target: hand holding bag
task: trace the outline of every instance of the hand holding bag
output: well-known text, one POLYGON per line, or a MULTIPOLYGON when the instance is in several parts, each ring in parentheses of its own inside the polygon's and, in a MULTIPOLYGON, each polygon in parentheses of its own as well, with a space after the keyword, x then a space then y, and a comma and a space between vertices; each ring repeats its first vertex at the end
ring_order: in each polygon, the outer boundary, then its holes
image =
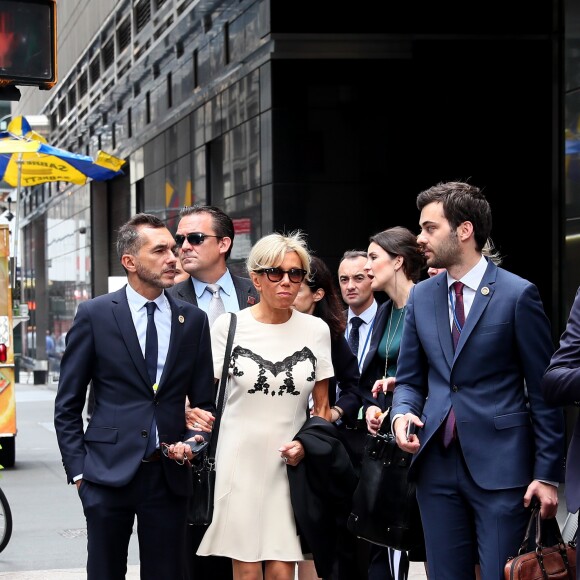
POLYGON ((397 445, 395 437, 390 430, 390 412, 383 421, 376 436, 367 435, 363 456, 359 481, 352 499, 351 511, 347 524, 349 531, 358 537, 375 544, 405 551, 424 548, 423 529, 415 492, 415 484, 408 481, 408 471, 413 454, 404 451, 397 445))
POLYGON ((231 313, 230 323, 224 357, 221 379, 218 388, 218 397, 215 421, 210 442, 205 455, 198 465, 193 465, 193 493, 188 503, 188 525, 207 526, 212 522, 214 502, 215 474, 215 454, 223 409, 232 347, 237 321, 236 314, 231 313))
POLYGON ((517 556, 508 558, 504 571, 504 580, 576 580, 576 541, 565 543, 561 535, 557 521, 554 527, 557 544, 545 548, 542 541, 542 521, 540 515, 540 506, 536 504, 533 508, 524 539, 521 545, 517 556), (534 523, 536 527, 535 538, 535 546, 528 546, 534 523))

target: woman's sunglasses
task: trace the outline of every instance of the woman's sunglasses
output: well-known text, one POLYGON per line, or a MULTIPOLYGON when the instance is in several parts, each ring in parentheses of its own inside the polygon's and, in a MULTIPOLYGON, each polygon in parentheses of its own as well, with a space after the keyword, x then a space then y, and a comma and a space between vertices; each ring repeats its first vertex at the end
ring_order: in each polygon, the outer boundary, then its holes
POLYGON ((186 239, 190 245, 195 246, 203 244, 204 240, 209 237, 219 238, 222 236, 217 236, 197 232, 184 235, 180 234, 175 234, 175 240, 178 247, 182 247, 183 244, 186 239))
POLYGON ((286 273, 291 283, 301 283, 304 279, 307 273, 305 270, 297 268, 292 268, 289 270, 284 270, 280 268, 276 267, 268 268, 261 269, 256 271, 256 273, 261 274, 265 273, 267 277, 270 282, 281 282, 286 273))

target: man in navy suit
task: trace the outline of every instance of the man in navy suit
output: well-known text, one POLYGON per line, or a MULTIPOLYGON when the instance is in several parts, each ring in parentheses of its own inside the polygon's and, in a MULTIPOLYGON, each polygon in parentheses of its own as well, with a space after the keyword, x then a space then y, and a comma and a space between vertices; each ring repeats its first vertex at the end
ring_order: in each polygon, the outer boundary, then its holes
POLYGON ((410 292, 400 350, 392 410, 393 428, 399 447, 414 454, 409 475, 417 483, 417 496, 423 520, 430 580, 474 579, 474 566, 478 553, 483 579, 501 580, 506 559, 518 552, 529 517, 528 507, 534 497, 541 503, 542 518, 555 517, 558 504, 557 487, 561 473, 564 430, 563 413, 546 405, 539 386, 553 350, 549 324, 537 288, 531 283, 498 267, 481 254, 492 225, 490 205, 478 187, 462 182, 441 183, 418 194, 421 233, 417 237, 429 267, 444 268, 448 271, 419 283, 410 292), (420 429, 406 438, 409 421, 420 429))
MULTIPOLYGON (((552 405, 571 405, 580 406, 580 288, 576 294, 569 316, 566 328, 561 337, 559 347, 553 355, 542 381, 541 386, 546 401, 552 405)), ((580 417, 578 415, 568 450, 566 463, 565 492, 568 512, 575 513, 580 507, 580 417)), ((580 566, 577 566, 577 578, 580 579, 580 566)))
POLYGON ((157 216, 138 214, 118 230, 117 250, 129 283, 118 291, 81 303, 67 337, 55 407, 55 429, 68 481, 76 484, 87 522, 88 546, 87 576, 89 580, 120 580, 125 578, 128 546, 136 515, 142 579, 183 578, 187 498, 192 492, 191 468, 183 461, 195 457, 186 441, 199 441, 208 436, 186 430, 184 416, 186 397, 193 404, 210 411, 214 410, 214 378, 209 328, 206 315, 197 308, 172 298, 164 290, 172 285, 175 272, 175 240, 157 216), (94 410, 85 433, 82 414, 89 382, 93 384, 94 410), (162 443, 170 444, 163 454, 162 443))
MULTIPOLYGON (((257 303, 259 299, 259 295, 250 279, 231 274, 226 263, 232 251, 235 233, 232 219, 218 207, 205 205, 184 206, 180 212, 180 219, 175 236, 183 269, 190 275, 190 279, 174 285, 168 292, 174 297, 196 305, 209 315, 212 292, 207 284, 219 284, 219 293, 223 306, 223 312, 235 312, 257 303)), ((232 566, 231 559, 217 556, 201 557, 195 554, 205 531, 204 527, 188 526, 187 577, 191 580, 201 580, 212 577, 227 580, 232 577, 232 566)), ((210 433, 214 417, 197 411, 187 411, 190 425, 210 433)))

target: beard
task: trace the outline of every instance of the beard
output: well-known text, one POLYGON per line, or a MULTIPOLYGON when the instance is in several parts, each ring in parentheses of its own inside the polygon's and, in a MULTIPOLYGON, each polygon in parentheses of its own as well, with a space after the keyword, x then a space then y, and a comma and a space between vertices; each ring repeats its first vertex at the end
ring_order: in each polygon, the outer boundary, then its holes
POLYGON ((449 235, 447 239, 442 242, 436 253, 433 252, 431 259, 427 261, 427 266, 437 268, 445 268, 447 269, 456 264, 460 251, 460 247, 456 231, 452 231, 449 235))
POLYGON ((163 281, 162 276, 163 272, 158 274, 144 267, 140 262, 136 262, 136 271, 137 275, 140 280, 153 286, 160 289, 163 289, 171 287, 174 285, 174 280, 168 281, 163 281))

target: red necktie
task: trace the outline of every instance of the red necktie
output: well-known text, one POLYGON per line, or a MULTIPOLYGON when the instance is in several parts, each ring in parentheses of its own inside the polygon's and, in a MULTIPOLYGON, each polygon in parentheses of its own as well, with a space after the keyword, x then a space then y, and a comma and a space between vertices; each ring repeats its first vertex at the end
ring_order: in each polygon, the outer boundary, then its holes
MULTIPOLYGON (((452 285, 455 295, 455 302, 452 306, 453 318, 452 334, 454 350, 458 347, 457 346, 461 332, 465 322, 465 318, 463 296, 463 290, 464 284, 460 282, 454 282, 452 285)), ((453 408, 451 408, 447 417, 444 428, 443 439, 443 443, 446 448, 456 438, 456 422, 453 408)))

